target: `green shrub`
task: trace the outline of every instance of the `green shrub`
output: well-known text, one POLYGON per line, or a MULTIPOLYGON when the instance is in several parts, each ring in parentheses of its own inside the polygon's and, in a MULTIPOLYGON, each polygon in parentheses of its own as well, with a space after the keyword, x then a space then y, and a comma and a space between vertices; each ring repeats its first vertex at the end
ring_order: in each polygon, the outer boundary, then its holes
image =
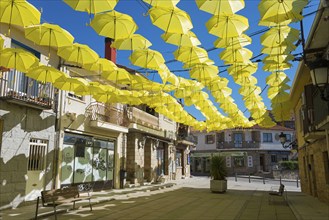
POLYGON ((215 180, 225 180, 227 176, 227 170, 225 160, 223 157, 215 155, 211 157, 211 166, 210 171, 211 177, 215 180))
POLYGON ((299 169, 298 165, 298 161, 280 161, 279 163, 282 169, 287 170, 297 170, 299 169))

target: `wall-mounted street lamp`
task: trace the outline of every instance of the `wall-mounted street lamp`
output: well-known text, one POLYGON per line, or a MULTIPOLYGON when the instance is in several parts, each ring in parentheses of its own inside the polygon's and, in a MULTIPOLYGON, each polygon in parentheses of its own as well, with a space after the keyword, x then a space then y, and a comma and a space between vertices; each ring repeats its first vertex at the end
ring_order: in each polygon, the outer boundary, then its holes
POLYGON ((292 142, 286 144, 287 140, 287 135, 282 132, 281 132, 279 136, 279 139, 281 143, 283 148, 288 149, 286 148, 291 148, 295 147, 296 143, 296 141, 292 141, 292 142))
POLYGON ((317 55, 315 60, 306 62, 308 67, 309 67, 313 85, 314 85, 319 89, 321 98, 323 100, 329 102, 329 60, 327 60, 322 56, 317 55))

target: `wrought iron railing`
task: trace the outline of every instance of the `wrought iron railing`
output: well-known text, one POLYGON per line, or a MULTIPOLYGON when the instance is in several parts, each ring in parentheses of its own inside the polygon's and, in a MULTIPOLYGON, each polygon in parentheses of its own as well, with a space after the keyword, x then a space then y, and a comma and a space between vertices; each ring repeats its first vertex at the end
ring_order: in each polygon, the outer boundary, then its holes
POLYGON ((14 100, 21 101, 22 104, 26 103, 31 105, 38 106, 43 108, 48 109, 52 108, 54 100, 54 87, 49 83, 44 84, 25 76, 25 74, 21 72, 12 70, 5 72, 0 72, 0 98, 10 100, 14 100))
POLYGON ((118 125, 123 126, 127 125, 126 124, 124 120, 124 110, 122 109, 116 108, 116 107, 104 104, 102 103, 94 102, 87 106, 86 110, 87 118, 88 116, 91 121, 100 121, 118 125))
POLYGON ((180 140, 184 140, 190 142, 191 142, 196 145, 197 145, 198 141, 197 137, 191 134, 187 135, 188 134, 178 134, 177 139, 180 140))

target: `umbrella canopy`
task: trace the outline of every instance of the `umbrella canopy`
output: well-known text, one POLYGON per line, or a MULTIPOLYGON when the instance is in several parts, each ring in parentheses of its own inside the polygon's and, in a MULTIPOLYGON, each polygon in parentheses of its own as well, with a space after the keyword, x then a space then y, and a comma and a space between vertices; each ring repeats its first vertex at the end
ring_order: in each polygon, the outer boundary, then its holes
POLYGON ((24 27, 30 25, 39 24, 40 22, 41 13, 32 5, 26 1, 24 0, 1 0, 0 5, 0 23, 5 23, 9 24, 9 34, 10 32, 10 27, 12 24, 24 27))
POLYGON ((175 58, 180 61, 189 64, 187 65, 199 64, 207 60, 208 60, 208 54, 206 50, 202 48, 198 47, 179 47, 174 53, 175 58))
POLYGON ((80 86, 88 86, 88 82, 85 80, 81 78, 73 78, 65 76, 63 76, 59 78, 53 83, 54 87, 55 87, 61 90, 69 91, 73 91, 79 87, 80 86))
POLYGON ((261 17, 261 25, 270 26, 274 26, 270 24, 282 24, 280 23, 285 22, 288 20, 294 22, 301 20, 303 17, 301 13, 303 9, 307 4, 309 0, 282 0, 278 1, 268 0, 263 0, 259 3, 258 7, 261 17))
POLYGON ((126 70, 122 68, 118 68, 118 69, 108 72, 103 72, 101 76, 105 79, 112 81, 116 83, 125 84, 129 84, 131 81, 130 73, 126 71, 126 70))
POLYGON ((59 48, 57 54, 65 60, 65 61, 75 63, 82 66, 83 65, 97 62, 99 58, 98 54, 94 51, 88 46, 83 44, 74 43, 73 45, 59 48))
POLYGON ((274 72, 266 78, 266 83, 271 86, 277 86, 283 83, 285 83, 289 81, 288 77, 287 76, 284 72, 274 72))
POLYGON ((252 53, 249 49, 245 48, 240 48, 242 49, 230 50, 225 50, 221 52, 219 57, 226 62, 231 63, 246 63, 251 59, 253 54, 252 53))
POLYGON ((129 58, 132 63, 133 64, 140 67, 145 68, 157 70, 159 69, 161 65, 165 63, 165 61, 162 55, 162 54, 157 51, 149 49, 138 49, 133 52, 129 58))
POLYGON ((241 88, 239 90, 239 94, 245 97, 247 97, 251 95, 252 94, 257 94, 257 95, 261 93, 261 88, 257 86, 253 85, 243 85, 245 86, 241 86, 241 88))
POLYGON ((250 37, 244 34, 241 35, 236 37, 224 38, 219 38, 214 42, 214 46, 217 48, 220 48, 239 49, 248 45, 251 44, 252 40, 250 37))
POLYGON ((268 98, 272 100, 270 101, 273 103, 280 103, 285 102, 289 100, 289 93, 282 91, 276 94, 275 93, 273 94, 268 95, 268 98))
POLYGON ((144 37, 138 34, 134 34, 130 36, 130 37, 122 39, 118 39, 114 41, 111 45, 112 48, 115 48, 119 50, 132 50, 141 49, 145 49, 151 46, 153 44, 144 37))
POLYGON ((0 50, 0 66, 2 66, 6 68, 13 68, 19 71, 23 72, 27 72, 29 68, 39 65, 39 59, 35 57, 32 53, 30 53, 25 50, 17 48, 6 48, 2 50, 0 50))
POLYGON ((190 71, 190 77, 193 78, 198 79, 200 82, 200 79, 212 79, 216 77, 219 71, 217 66, 211 65, 195 65, 190 71))
POLYGON ((263 63, 271 64, 272 63, 281 63, 290 61, 294 59, 294 56, 290 54, 286 55, 281 55, 277 54, 279 55, 271 55, 267 56, 263 59, 263 63))
POLYGON ((271 55, 284 54, 288 54, 295 50, 296 48, 296 46, 292 44, 288 44, 286 45, 274 47, 264 47, 261 51, 262 53, 271 55))
POLYGON ((300 34, 298 30, 290 27, 288 26, 279 26, 275 27, 272 27, 271 29, 261 36, 261 44, 265 47, 276 47, 282 45, 291 45, 296 41, 299 39, 299 34, 300 34))
POLYGON ((94 14, 106 11, 109 11, 114 9, 116 5, 119 0, 62 0, 67 4, 74 10, 86 12, 90 14, 94 14))
POLYGON ((196 3, 199 9, 214 15, 230 15, 234 14, 245 7, 245 5, 244 0, 200 0, 196 0, 196 3))
POLYGON ((191 31, 189 31, 185 34, 177 33, 170 33, 168 32, 161 35, 161 38, 166 42, 180 47, 181 46, 187 46, 191 47, 201 45, 201 43, 198 39, 196 35, 191 31))
POLYGON ((235 83, 236 83, 243 86, 249 85, 253 85, 257 84, 257 78, 253 77, 255 76, 244 77, 236 76, 238 77, 234 77, 234 79, 235 83))
POLYGON ((270 63, 266 64, 263 66, 263 70, 271 72, 277 71, 281 71, 285 70, 290 69, 292 65, 289 63, 285 62, 283 63, 276 64, 270 63))
POLYGON ((50 82, 48 83, 53 83, 59 78, 64 76, 66 75, 62 72, 58 70, 53 67, 49 66, 36 66, 38 67, 30 68, 26 74, 26 76, 27 76, 43 83, 50 82))
POLYGON ((172 8, 174 8, 180 0, 142 0, 145 2, 153 6, 154 7, 172 8))
POLYGON ((258 67, 257 63, 252 63, 242 64, 238 63, 230 66, 227 70, 229 74, 246 74, 250 75, 256 72, 258 68, 258 67))
POLYGON ((235 14, 233 15, 216 15, 210 18, 210 19, 206 24, 206 26, 210 34, 212 34, 221 38, 227 38, 240 36, 244 31, 248 29, 249 26, 248 19, 243 16, 235 14))
POLYGON ((173 33, 177 33, 182 34, 186 33, 193 28, 193 26, 190 18, 188 14, 184 11, 180 9, 175 7, 173 8, 166 8, 154 7, 149 10, 150 17, 153 24, 166 32, 173 33))
POLYGON ((0 50, 3 49, 4 45, 4 41, 5 39, 3 38, 5 37, 0 34, 0 50))
POLYGON ((115 40, 118 39, 127 38, 131 36, 138 28, 138 27, 131 16, 117 12, 118 11, 112 10, 114 11, 104 13, 96 14, 94 18, 91 22, 90 24, 91 26, 99 35, 104 36, 111 38, 115 40))
POLYGON ((107 59, 103 58, 99 58, 96 62, 92 63, 84 64, 83 67, 88 70, 93 71, 100 73, 105 72, 109 72, 117 69, 118 67, 111 61, 107 59))

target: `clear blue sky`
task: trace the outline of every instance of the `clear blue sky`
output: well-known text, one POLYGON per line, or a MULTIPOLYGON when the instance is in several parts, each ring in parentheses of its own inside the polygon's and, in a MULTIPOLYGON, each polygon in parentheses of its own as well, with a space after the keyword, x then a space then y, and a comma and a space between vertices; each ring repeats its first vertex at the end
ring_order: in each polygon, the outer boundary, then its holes
MULTIPOLYGON (((72 9, 61 0, 27 0, 37 8, 42 10, 41 23, 45 22, 57 24, 69 31, 75 38, 75 42, 89 45, 94 50, 102 57, 104 57, 104 37, 99 36, 91 27, 86 24, 89 22, 89 15, 84 12, 79 12, 72 9)), ((162 31, 151 23, 150 18, 147 14, 147 5, 140 0, 120 0, 115 9, 120 12, 127 14, 133 17, 139 28, 136 33, 144 36, 153 44, 150 48, 161 52, 167 62, 174 59, 173 53, 177 47, 164 42, 161 37, 162 31)), ((211 15, 198 9, 194 0, 181 0, 177 6, 190 14, 194 28, 192 30, 197 36, 201 42, 203 48, 208 49, 213 48, 213 43, 216 39, 216 37, 208 33, 205 24, 211 15)), ((245 0, 246 8, 236 13, 248 17, 250 26, 246 33, 248 36, 266 27, 258 26, 260 16, 257 7, 260 1, 256 0, 245 0)), ((229 85, 233 91, 232 95, 241 110, 245 110, 241 96, 237 92, 240 86, 235 84, 232 78, 226 73, 221 73, 220 76, 229 78, 229 85)), ((128 58, 131 52, 122 51, 118 51, 117 58, 117 63, 121 64, 133 69, 141 69, 132 65, 128 58)), ((259 62, 259 69, 254 75, 258 80, 258 84, 262 89, 266 86, 265 79, 271 73, 262 71, 262 66, 259 62)), ((246 47, 253 51, 254 56, 258 55, 262 47, 260 43, 260 35, 256 35, 252 37, 253 43, 246 47)), ((208 53, 210 58, 219 66, 223 64, 218 56, 222 49, 216 49, 208 53)), ((303 14, 307 14, 318 9, 319 0, 310 0, 309 7, 304 10, 303 14)), ((307 37, 309 30, 315 16, 309 16, 304 19, 305 36, 307 37)), ((205 120, 200 112, 193 107, 188 107, 187 110, 195 117, 199 120, 205 120)), ((292 81, 299 62, 293 62, 293 68, 285 72, 292 81)), ((166 64, 172 70, 181 70, 183 65, 179 61, 166 64)), ((267 96, 267 91, 264 91, 262 95, 266 106, 270 109, 270 102, 267 96)), ((150 73, 148 77, 158 82, 159 76, 155 73, 150 73)), ((187 72, 177 72, 176 75, 188 78, 189 74, 187 72)), ((298 47, 294 53, 301 53, 301 47, 298 47)), ((300 30, 299 23, 291 25, 300 30)), ((220 67, 220 71, 225 69, 220 67)), ((248 118, 248 111, 246 115, 248 118)))

